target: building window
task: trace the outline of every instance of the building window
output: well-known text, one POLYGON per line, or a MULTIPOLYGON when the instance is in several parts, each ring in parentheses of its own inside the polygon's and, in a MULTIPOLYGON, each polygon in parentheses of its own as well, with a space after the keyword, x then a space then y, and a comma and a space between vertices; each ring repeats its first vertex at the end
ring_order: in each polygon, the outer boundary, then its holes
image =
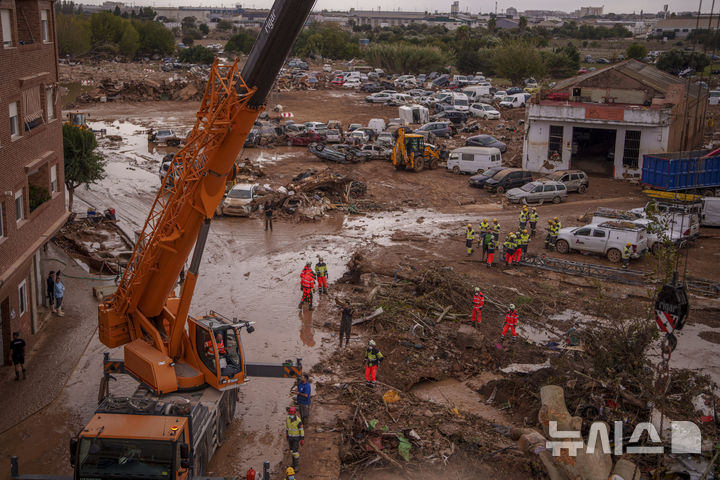
POLYGON ((18 286, 19 310, 19 315, 21 316, 26 313, 27 309, 27 291, 26 280, 23 280, 18 286))
POLYGON ((50 174, 51 190, 52 193, 56 193, 58 191, 57 174, 57 165, 53 165, 50 170, 50 174))
POLYGON ((11 15, 11 11, 8 9, 0 9, 0 28, 2 31, 2 39, 4 48, 10 47, 13 45, 12 38, 11 15))
POLYGON ((9 103, 10 132, 11 138, 19 136, 20 132, 19 131, 19 122, 17 102, 9 103))
POLYGON ((41 104, 40 90, 40 86, 24 89, 22 93, 23 101, 23 118, 25 129, 25 131, 29 131, 44 123, 43 120, 43 112, 41 104))
POLYGON ((23 190, 21 189, 15 193, 15 199, 16 221, 18 222, 22 221, 25 217, 24 206, 24 201, 23 190))
POLYGON ((55 105, 54 92, 54 88, 51 86, 45 88, 47 114, 48 121, 49 121, 55 118, 55 114, 54 109, 55 105))
POLYGON ((637 169, 638 167, 641 132, 637 131, 627 130, 625 136, 623 159, 623 165, 629 168, 637 169))
POLYGON ((50 43, 50 37, 48 17, 48 10, 41 10, 40 14, 41 20, 41 31, 42 39, 43 43, 50 43))
POLYGON ((556 153, 560 154, 562 147, 564 132, 564 126, 552 126, 551 124, 549 131, 549 155, 551 155, 556 152, 556 153))

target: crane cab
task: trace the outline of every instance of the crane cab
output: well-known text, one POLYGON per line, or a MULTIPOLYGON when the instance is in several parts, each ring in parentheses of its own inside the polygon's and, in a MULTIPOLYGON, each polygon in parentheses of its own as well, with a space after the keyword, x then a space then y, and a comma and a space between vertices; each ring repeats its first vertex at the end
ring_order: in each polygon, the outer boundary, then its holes
POLYGON ((202 373, 204 378, 204 382, 219 390, 234 388, 245 382, 245 362, 240 335, 240 329, 244 326, 250 334, 254 329, 250 322, 235 323, 231 320, 211 312, 210 314, 201 318, 188 317, 189 336, 196 353, 197 367, 202 373))

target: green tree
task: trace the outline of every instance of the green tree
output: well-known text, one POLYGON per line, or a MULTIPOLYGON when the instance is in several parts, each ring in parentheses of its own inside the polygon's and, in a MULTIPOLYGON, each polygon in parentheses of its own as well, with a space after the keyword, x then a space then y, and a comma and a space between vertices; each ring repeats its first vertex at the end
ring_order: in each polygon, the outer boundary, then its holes
POLYGON ((396 44, 382 44, 370 46, 366 52, 365 57, 371 65, 381 68, 387 72, 392 73, 406 73, 422 71, 439 71, 451 62, 451 60, 448 55, 436 47, 411 45, 407 44, 398 43, 396 44))
POLYGON ((220 20, 216 25, 216 29, 220 31, 227 31, 232 30, 233 26, 232 22, 224 20, 220 20))
POLYGON ((663 52, 658 58, 656 64, 657 68, 676 75, 686 69, 691 68, 697 71, 702 71, 706 66, 710 64, 710 60, 708 56, 700 52, 688 52, 675 49, 663 52))
POLYGON ((146 54, 153 54, 157 53, 163 55, 172 54, 175 50, 175 41, 173 33, 162 24, 158 22, 150 21, 144 21, 134 20, 133 25, 137 31, 140 37, 140 44, 139 53, 146 54))
POLYGON ((181 26, 183 29, 190 28, 195 28, 196 26, 196 18, 193 16, 188 16, 183 18, 181 22, 181 26))
POLYGON ((490 32, 494 32, 497 24, 496 19, 493 15, 488 21, 488 29, 490 32))
POLYGON ((94 46, 110 44, 117 44, 120 40, 124 31, 123 19, 115 16, 110 12, 106 11, 94 13, 90 18, 90 33, 92 45, 94 46))
POLYGON ((136 54, 140 47, 140 38, 139 34, 135 28, 131 23, 127 22, 125 25, 125 29, 118 45, 120 52, 127 58, 131 60, 134 59, 136 54))
POLYGON ((626 57, 628 58, 641 59, 647 57, 647 48, 639 43, 632 43, 626 50, 626 57))
POLYGON ((225 45, 224 51, 236 55, 248 53, 254 43, 255 37, 249 33, 246 29, 241 29, 238 33, 232 36, 225 45))
POLYGON ((144 7, 142 8, 141 8, 137 15, 139 19, 146 20, 154 20, 157 14, 152 8, 153 7, 144 7))
POLYGON ((181 39, 182 43, 187 46, 192 46, 194 43, 195 39, 192 35, 185 33, 184 33, 181 39))
POLYGON ((528 23, 527 19, 525 16, 521 16, 519 19, 518 26, 520 31, 523 32, 527 29, 528 23))
POLYGON ((118 5, 116 5, 114 10, 113 13, 114 16, 121 16, 121 11, 118 5))
POLYGON ((529 77, 542 78, 545 73, 545 67, 541 53, 527 42, 517 41, 512 41, 504 43, 493 51, 493 62, 495 69, 496 75, 507 78, 515 84, 520 84, 524 79, 529 77))
POLYGON ((477 71, 483 71, 483 63, 479 49, 465 48, 462 47, 457 50, 455 66, 461 74, 471 74, 477 71))
POLYGON ((58 45, 58 52, 60 56, 73 55, 81 55, 86 53, 90 50, 91 46, 89 27, 89 23, 86 18, 78 16, 59 13, 56 16, 56 30, 58 45))
POLYGON ((213 51, 205 47, 198 45, 180 51, 179 60, 182 63, 205 64, 205 65, 210 64, 213 62, 215 55, 213 51))
POLYGON ((203 23, 201 23, 198 27, 201 32, 203 35, 207 35, 209 32, 209 28, 207 24, 203 23))
POLYGON ((83 129, 75 125, 63 124, 64 177, 64 182, 69 196, 68 209, 73 210, 74 192, 76 188, 82 185, 88 186, 104 178, 105 159, 101 153, 96 151, 97 143, 94 133, 89 129, 83 129))

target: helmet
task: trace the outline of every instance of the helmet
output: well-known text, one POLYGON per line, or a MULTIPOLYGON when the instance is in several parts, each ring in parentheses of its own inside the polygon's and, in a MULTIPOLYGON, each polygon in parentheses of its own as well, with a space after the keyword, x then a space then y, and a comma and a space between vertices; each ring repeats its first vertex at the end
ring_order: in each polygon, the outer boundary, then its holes
POLYGON ((323 262, 323 257, 318 257, 318 261, 321 262, 323 262))
POLYGON ((524 229, 523 232, 525 234, 527 234, 527 229, 524 229))
POLYGON ((535 212, 536 210, 536 208, 534 207, 532 207, 532 211, 535 212))
POLYGON ((514 304, 510 304, 509 307, 509 309, 514 310, 516 309, 514 308, 516 308, 514 304))
POLYGON ((554 219, 556 222, 559 221, 558 217, 556 217, 558 216, 554 217, 554 219))
POLYGON ((488 220, 489 219, 485 218, 484 217, 483 222, 488 222, 488 220))
POLYGON ((528 210, 528 209, 527 205, 523 205, 523 210, 528 210))
POLYGON ((295 475, 295 471, 293 467, 287 467, 286 471, 286 475, 295 475))
POLYGON ((628 247, 632 245, 629 241, 626 245, 627 247, 628 245, 628 247))
POLYGON ((467 228, 472 228, 472 224, 468 223, 467 226, 467 228))
POLYGON ((288 409, 288 413, 291 415, 294 415, 296 412, 296 408, 294 406, 290 406, 288 409))
POLYGON ((376 342, 375 341, 371 339, 370 341, 369 339, 368 345, 371 346, 376 346, 376 342))
POLYGON ((510 232, 509 237, 514 238, 516 236, 515 233, 511 233, 510 232))
POLYGON ((548 219, 548 223, 551 224, 553 223, 553 219, 548 219))
POLYGON ((493 222, 496 223, 498 222, 497 218, 493 218, 493 222))
POLYGON ((312 264, 313 263, 309 260, 305 262, 307 263, 306 264, 307 266, 311 266, 312 264))
POLYGON ((479 287, 475 287, 475 291, 476 293, 479 292, 480 292, 480 291, 479 287))

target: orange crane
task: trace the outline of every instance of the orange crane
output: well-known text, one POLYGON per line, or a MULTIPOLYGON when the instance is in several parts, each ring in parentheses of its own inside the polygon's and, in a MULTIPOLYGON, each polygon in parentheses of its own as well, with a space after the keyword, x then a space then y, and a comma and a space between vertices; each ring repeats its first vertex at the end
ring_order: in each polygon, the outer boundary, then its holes
POLYGON ((238 386, 244 383, 247 376, 299 377, 302 367, 289 361, 279 365, 246 364, 239 335, 242 328, 252 333, 252 322, 228 318, 213 311, 199 318, 188 315, 211 219, 223 196, 226 180, 234 176, 235 161, 294 41, 306 21, 315 0, 276 0, 240 73, 238 63, 222 64, 216 59, 211 70, 202 103, 186 145, 175 156, 167 173, 174 181, 163 181, 116 292, 99 305, 99 337, 108 348, 124 347, 124 360, 112 360, 105 353, 104 376, 101 388, 100 404, 91 420, 70 443, 70 457, 75 479, 87 478, 100 479, 135 478, 182 480, 201 475, 217 447, 221 444, 236 407, 238 386), (110 397, 108 387, 112 373, 128 373, 140 382, 132 397, 110 397), (192 259, 179 296, 175 295, 175 284, 192 250, 192 259))

